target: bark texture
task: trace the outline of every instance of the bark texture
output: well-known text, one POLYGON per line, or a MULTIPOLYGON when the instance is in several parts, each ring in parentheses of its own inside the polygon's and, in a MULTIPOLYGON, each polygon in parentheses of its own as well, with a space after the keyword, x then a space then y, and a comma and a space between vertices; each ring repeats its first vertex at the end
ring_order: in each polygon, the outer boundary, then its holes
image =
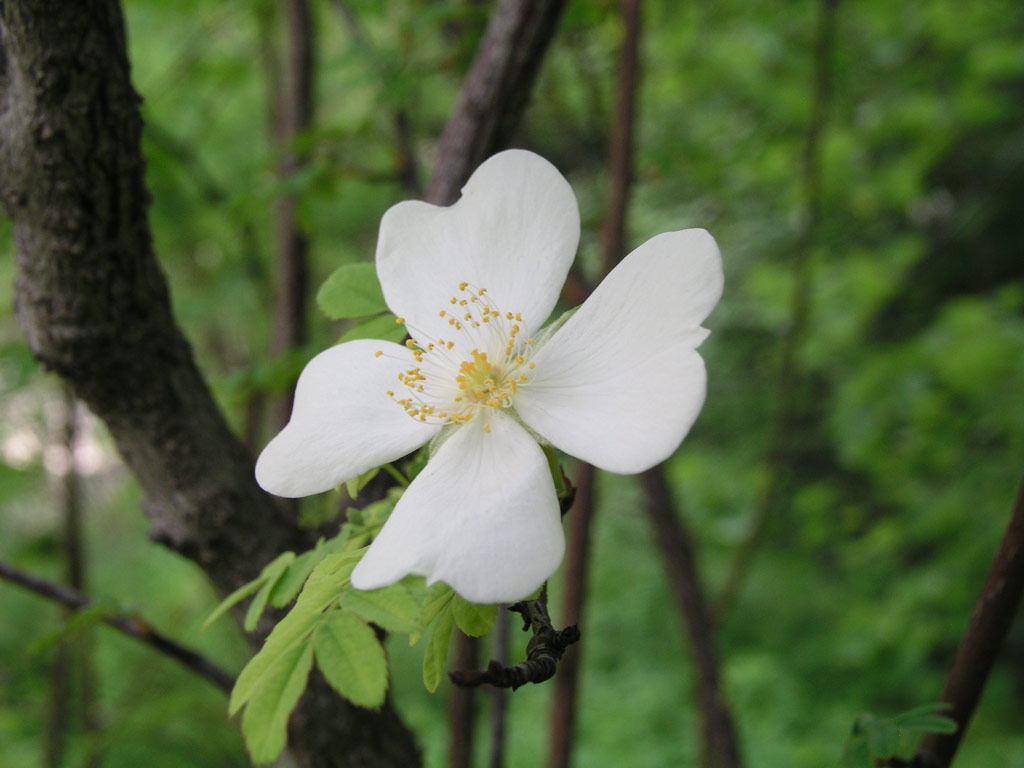
MULTIPOLYGON (((13 223, 17 264, 16 313, 35 357, 68 381, 78 396, 106 423, 127 465, 140 480, 152 537, 199 563, 220 591, 230 590, 255 576, 263 564, 284 549, 308 546, 307 536, 254 484, 251 456, 229 430, 195 364, 188 343, 173 320, 166 282, 154 257, 147 217, 148 200, 140 147, 139 99, 130 82, 121 9, 115 0, 0 2, 0 197, 13 223)), ((294 721, 293 742, 304 766, 413 766, 420 761, 412 736, 388 707, 376 714, 350 706, 314 679, 294 721)))
POLYGON ((451 118, 448 122, 441 140, 440 157, 427 199, 435 204, 446 205, 457 199, 459 191, 474 169, 490 155, 507 145, 518 125, 545 53, 557 27, 566 0, 501 0, 492 16, 451 118))

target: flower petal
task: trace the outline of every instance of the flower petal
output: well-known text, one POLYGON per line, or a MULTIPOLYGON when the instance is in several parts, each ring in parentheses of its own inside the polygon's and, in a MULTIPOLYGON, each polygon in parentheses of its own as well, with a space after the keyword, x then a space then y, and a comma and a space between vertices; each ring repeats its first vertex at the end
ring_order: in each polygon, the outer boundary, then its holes
POLYGON ((644 471, 672 454, 697 418, 706 396, 706 374, 703 361, 695 350, 709 333, 699 325, 720 298, 723 281, 720 253, 714 239, 703 230, 692 229, 658 235, 636 249, 614 269, 588 299, 532 358, 536 365, 534 380, 520 388, 514 404, 526 424, 561 450, 611 472, 628 473, 644 471))
POLYGON ((382 218, 375 260, 386 303, 398 316, 408 319, 417 332, 436 338, 453 339, 447 319, 439 318, 440 309, 451 309, 449 301, 463 281, 478 289, 484 287, 493 306, 502 312, 522 313, 525 334, 535 333, 553 309, 579 242, 580 222, 577 203, 570 186, 554 166, 534 153, 513 149, 491 157, 476 170, 463 189, 462 198, 448 208, 417 201, 402 202, 389 209, 382 218))
POLYGON ((496 412, 485 433, 480 417, 457 429, 405 492, 376 540, 352 573, 352 585, 359 589, 374 589, 393 583, 410 573, 426 576, 429 583, 443 580, 467 600, 480 603, 513 602, 533 593, 554 571, 562 558, 564 543, 558 504, 548 464, 539 446, 518 423, 496 412))
POLYGON ((427 442, 440 428, 411 419, 385 392, 399 388, 398 373, 413 363, 412 353, 406 348, 393 343, 373 340, 358 340, 329 348, 312 359, 298 378, 291 421, 265 448, 256 463, 256 479, 263 489, 280 496, 299 497, 326 491, 372 468, 401 457, 427 442), (383 350, 385 355, 377 356, 377 350, 383 350))

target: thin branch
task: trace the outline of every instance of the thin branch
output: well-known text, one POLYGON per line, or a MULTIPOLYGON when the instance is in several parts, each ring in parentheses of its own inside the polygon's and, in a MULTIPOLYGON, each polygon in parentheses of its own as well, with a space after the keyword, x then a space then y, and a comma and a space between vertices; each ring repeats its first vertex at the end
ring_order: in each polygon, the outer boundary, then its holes
MULTIPOLYGON (((503 768, 504 764, 506 722, 508 703, 508 692, 501 688, 493 688, 491 695, 490 726, 490 744, 488 768, 503 768)), ((495 626, 492 635, 494 639, 493 657, 503 667, 507 662, 509 651, 509 615, 505 605, 499 605, 495 626)))
MULTIPOLYGON (((569 520, 569 539, 567 549, 561 619, 568 624, 579 624, 582 620, 583 607, 586 590, 586 575, 595 507, 594 467, 581 462, 576 473, 576 496, 573 513, 569 520)), ((569 650, 562 662, 560 673, 556 676, 552 707, 548 764, 549 768, 564 768, 569 765, 573 740, 580 661, 580 648, 574 648, 569 650)))
POLYGON ((646 508, 654 528, 656 543, 660 549, 668 573, 670 586, 675 594, 689 640, 696 669, 696 683, 701 723, 701 764, 710 768, 739 768, 741 761, 737 740, 730 712, 721 694, 717 656, 714 645, 712 624, 697 573, 691 537, 680 518, 664 475, 663 466, 659 465, 641 476, 647 500, 646 508))
MULTIPOLYGON (((121 615, 107 615, 102 618, 103 622, 123 633, 134 638, 176 661, 226 692, 230 692, 234 684, 234 677, 199 653, 180 644, 155 630, 145 621, 139 618, 121 615)), ((95 603, 80 592, 56 583, 50 582, 19 570, 0 560, 0 579, 14 583, 64 606, 75 613, 92 607, 95 603)))
POLYGON ((950 734, 931 733, 925 736, 913 760, 905 764, 917 768, 947 768, 951 764, 979 701, 992 668, 997 658, 1024 596, 1024 482, 1022 482, 1009 523, 991 567, 945 685, 941 700, 953 706, 946 714, 958 724, 957 730, 950 734))
POLYGON ((787 448, 791 440, 798 401, 796 392, 797 366, 796 355, 808 328, 810 316, 811 272, 810 257, 818 237, 822 208, 820 143, 826 126, 832 94, 833 62, 835 43, 836 13, 839 0, 821 0, 814 57, 814 86, 812 114, 805 139, 802 156, 803 219, 792 261, 793 283, 790 310, 790 323, 783 336, 775 387, 777 406, 768 441, 765 479, 756 500, 749 532, 736 553, 712 613, 718 622, 727 615, 742 589, 751 568, 770 515, 778 503, 783 479, 788 463, 787 448))
MULTIPOLYGON (((473 749, 475 730, 476 712, 473 697, 466 694, 466 689, 459 687, 450 688, 448 704, 449 736, 449 768, 470 768, 473 763, 473 749)), ((479 640, 457 630, 455 640, 455 663, 457 669, 475 669, 479 662, 479 640)))
POLYGON ((459 686, 474 687, 487 684, 495 687, 516 689, 527 683, 541 683, 553 677, 566 649, 579 640, 580 634, 577 625, 572 625, 560 630, 554 630, 547 608, 547 587, 545 583, 538 598, 513 604, 507 610, 520 613, 524 620, 524 631, 531 630, 533 634, 527 646, 527 660, 512 667, 506 667, 496 660, 492 660, 485 671, 458 671, 450 673, 451 681, 459 686))
MULTIPOLYGON (((295 146, 298 139, 311 128, 313 108, 313 32, 307 0, 287 0, 282 4, 287 34, 284 61, 283 86, 276 93, 275 145, 279 153, 278 176, 287 181, 306 164, 306 152, 300 152, 295 146)), ((298 201, 296 193, 286 193, 277 200, 277 294, 272 352, 279 355, 305 343, 307 335, 307 309, 309 289, 309 239, 299 226, 297 213, 298 201)), ((292 407, 292 399, 290 395, 275 403, 274 416, 275 426, 281 428, 288 422, 292 407)))
MULTIPOLYGON (((401 106, 392 110, 391 117, 396 143, 396 158, 397 174, 404 188, 417 197, 422 196, 422 187, 413 142, 411 126, 408 111, 401 106)), ((355 13, 348 2, 344 0, 332 0, 331 5, 337 10, 353 41, 360 50, 380 79, 388 83, 395 79, 394 69, 387 64, 378 54, 355 13)))
POLYGON ((474 169, 489 156, 507 144, 519 123, 548 45, 554 34, 566 0, 501 0, 495 10, 440 143, 439 159, 427 198, 432 203, 446 205, 457 199, 459 191, 474 169))

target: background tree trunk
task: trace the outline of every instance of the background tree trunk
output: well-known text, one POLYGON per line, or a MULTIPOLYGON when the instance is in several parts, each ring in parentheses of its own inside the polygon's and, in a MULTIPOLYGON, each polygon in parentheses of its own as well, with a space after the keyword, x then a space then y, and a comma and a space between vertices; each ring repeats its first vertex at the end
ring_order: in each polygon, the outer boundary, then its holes
MULTIPOLYGON (((254 483, 251 457, 227 427, 194 363, 189 345, 172 318, 167 285, 154 257, 147 217, 149 198, 144 182, 139 100, 130 83, 122 11, 115 0, 73 2, 0 2, 0 196, 13 223, 18 273, 16 283, 17 316, 37 360, 69 381, 76 394, 106 423, 127 465, 140 480, 152 537, 195 561, 223 593, 249 580, 280 550, 308 546, 307 536, 254 483)), ((294 721, 292 742, 304 766, 412 766, 420 762, 412 736, 389 707, 374 713, 347 704, 315 677, 294 721)))

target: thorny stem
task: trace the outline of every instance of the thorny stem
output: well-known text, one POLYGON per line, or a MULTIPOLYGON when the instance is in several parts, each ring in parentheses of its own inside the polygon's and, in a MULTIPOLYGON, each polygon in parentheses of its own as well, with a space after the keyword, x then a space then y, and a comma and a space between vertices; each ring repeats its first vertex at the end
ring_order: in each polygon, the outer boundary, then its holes
POLYGON ((558 664, 568 647, 579 640, 580 633, 576 624, 560 630, 554 630, 547 608, 547 586, 545 582, 537 598, 513 604, 507 609, 521 614, 524 620, 524 631, 531 629, 533 636, 527 645, 527 660, 511 667, 503 666, 500 661, 492 660, 484 671, 458 671, 450 673, 451 682, 464 687, 475 687, 486 684, 502 688, 516 689, 527 683, 541 683, 554 676, 558 664))

